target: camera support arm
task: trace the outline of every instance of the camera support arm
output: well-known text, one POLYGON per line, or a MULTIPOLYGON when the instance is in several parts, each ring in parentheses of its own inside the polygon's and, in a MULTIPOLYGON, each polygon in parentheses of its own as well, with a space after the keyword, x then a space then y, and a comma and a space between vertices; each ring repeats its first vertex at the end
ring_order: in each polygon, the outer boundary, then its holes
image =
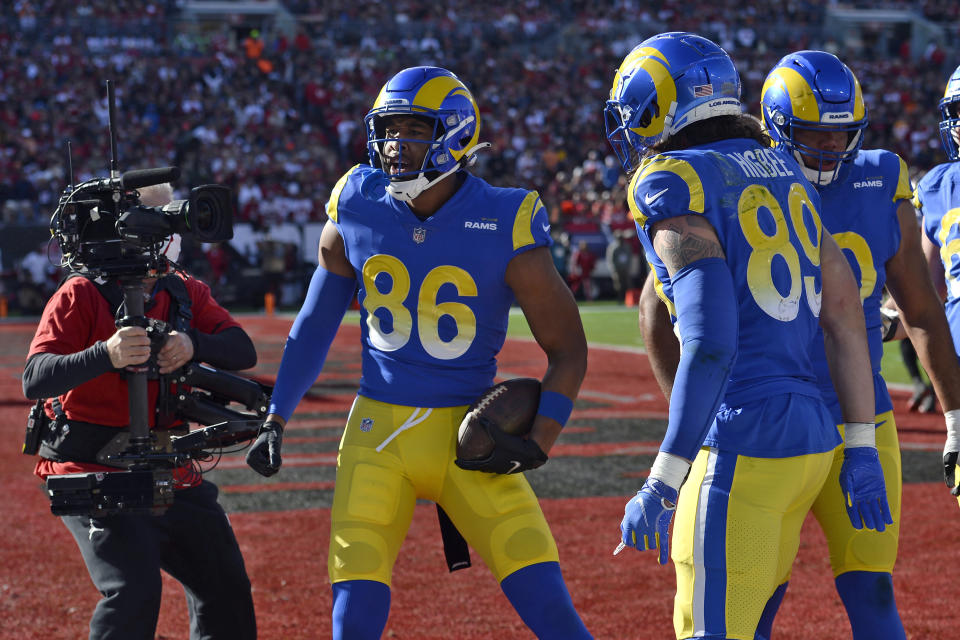
MULTIPOLYGON (((127 379, 130 425, 129 452, 134 455, 143 455, 151 452, 151 442, 149 430, 149 413, 147 383, 149 366, 145 364, 127 367, 128 374, 127 379)), ((142 318, 144 314, 144 290, 141 276, 120 277, 123 294, 124 306, 128 318, 142 318)))

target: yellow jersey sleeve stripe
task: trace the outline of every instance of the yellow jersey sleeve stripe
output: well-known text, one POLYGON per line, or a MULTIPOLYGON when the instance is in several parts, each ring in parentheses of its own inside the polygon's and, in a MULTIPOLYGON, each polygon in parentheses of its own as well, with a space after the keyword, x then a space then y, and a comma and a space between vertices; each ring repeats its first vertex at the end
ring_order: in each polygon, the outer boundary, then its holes
POLYGON ((909 174, 907 166, 904 160, 898 156, 899 166, 899 174, 897 186, 894 197, 894 201, 896 201, 904 199, 911 200, 913 196, 909 178, 909 174))
POLYGON ((686 183, 689 193, 688 211, 702 214, 705 210, 705 199, 703 185, 693 166, 681 159, 666 156, 658 155, 643 163, 640 167, 632 180, 628 189, 628 202, 633 218, 642 228, 648 218, 643 215, 636 203, 636 187, 638 183, 650 174, 663 171, 675 174, 686 183))
POLYGON ((635 193, 636 185, 639 180, 640 175, 640 171, 637 171, 632 178, 628 187, 627 194, 628 205, 631 215, 637 224, 642 228, 645 224, 647 217, 642 213, 637 205, 635 198, 635 193))
POLYGON ((922 202, 920 199, 920 194, 919 190, 913 192, 911 199, 911 203, 917 211, 922 211, 922 202))
POLYGON ((333 188, 326 209, 327 215, 334 223, 338 222, 338 210, 339 198, 348 178, 360 165, 356 164, 348 172, 343 175, 333 188))
POLYGON ((543 207, 539 199, 539 194, 535 191, 531 191, 526 196, 518 209, 514 222, 512 235, 514 251, 525 246, 530 245, 534 243, 534 239, 531 229, 532 219, 536 211, 543 207))

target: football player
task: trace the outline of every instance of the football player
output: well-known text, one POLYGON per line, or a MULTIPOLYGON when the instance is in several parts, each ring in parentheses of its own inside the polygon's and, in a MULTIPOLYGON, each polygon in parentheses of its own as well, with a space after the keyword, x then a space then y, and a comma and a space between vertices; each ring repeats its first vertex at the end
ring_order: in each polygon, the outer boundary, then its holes
MULTIPOLYGON (((960 66, 949 77, 944 96, 939 103, 941 141, 949 161, 935 166, 918 182, 914 196, 914 203, 922 215, 923 226, 922 245, 941 300, 946 298, 946 313, 952 335, 954 350, 960 356, 960 260, 957 256, 960 252, 960 209, 960 149, 960 66)), ((960 488, 957 484, 957 463, 960 450, 960 414, 944 405, 947 431, 943 460, 945 481, 953 494, 960 496, 960 488)))
POLYGON ((542 465, 568 416, 586 370, 586 343, 576 303, 554 267, 550 252, 550 224, 537 192, 493 187, 466 170, 484 144, 480 142, 480 112, 470 90, 450 70, 417 66, 399 72, 385 84, 365 119, 371 165, 355 165, 335 186, 327 206, 328 221, 321 235, 318 267, 287 341, 267 419, 246 460, 262 475, 273 475, 281 465, 280 447, 284 425, 321 370, 328 349, 357 286, 362 328, 362 378, 339 448, 328 563, 333 592, 333 638, 379 638, 388 617, 392 569, 409 526, 417 498, 436 501, 491 570, 516 611, 539 638, 590 638, 573 605, 559 568, 556 544, 530 485, 520 472, 542 465), (513 300, 518 303, 547 359, 538 412, 528 439, 501 433, 490 459, 476 463, 454 460, 458 429, 468 406, 493 382, 513 300))
POLYGON ((617 71, 605 111, 608 138, 631 179, 627 198, 648 258, 656 270, 659 292, 670 302, 682 346, 672 384, 667 432, 643 488, 625 505, 620 544, 642 550, 659 548, 659 563, 667 563, 669 523, 676 509, 672 553, 677 576, 674 621, 676 636, 753 640, 766 625, 764 607, 789 575, 804 518, 826 484, 835 453, 843 441, 816 386, 810 352, 819 326, 823 326, 836 377, 846 383, 839 392, 847 427, 842 475, 829 489, 848 499, 847 517, 858 528, 882 530, 892 522, 874 440, 873 391, 863 317, 851 271, 835 241, 822 231, 820 199, 793 157, 771 148, 757 120, 741 113, 739 76, 729 56, 715 43, 693 34, 676 32, 657 35, 634 48, 617 71))
MULTIPOLYGON (((884 286, 898 307, 900 319, 945 409, 960 409, 960 367, 952 351, 949 328, 924 258, 906 163, 893 152, 861 149, 868 116, 858 81, 850 69, 834 55, 820 51, 799 51, 783 57, 767 75, 761 95, 762 119, 777 148, 793 156, 820 194, 822 223, 840 245, 858 281, 870 347, 875 403, 876 444, 887 481, 887 497, 894 523, 880 534, 854 528, 846 517, 842 494, 834 489, 843 462, 842 453, 837 451, 828 483, 812 509, 826 534, 835 584, 857 639, 905 638, 895 601, 892 578, 898 543, 902 480, 900 454, 891 398, 881 375, 883 344, 881 305, 884 286)), ((840 431, 844 428, 841 408, 820 335, 812 354, 819 386, 840 431)))

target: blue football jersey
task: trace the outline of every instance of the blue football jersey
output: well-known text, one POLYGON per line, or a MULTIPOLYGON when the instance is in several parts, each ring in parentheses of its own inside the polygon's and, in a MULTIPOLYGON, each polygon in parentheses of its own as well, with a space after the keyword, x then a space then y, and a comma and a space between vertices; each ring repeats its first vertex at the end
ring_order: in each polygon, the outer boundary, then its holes
POLYGON ((504 281, 507 265, 513 257, 534 247, 551 245, 548 216, 537 192, 493 187, 468 173, 457 191, 435 214, 421 222, 406 204, 381 191, 379 197, 361 194, 361 183, 374 170, 366 165, 356 165, 335 185, 326 210, 344 240, 346 255, 357 275, 362 329, 362 373, 359 394, 383 402, 410 406, 441 407, 471 404, 493 381, 497 366, 495 357, 504 344, 513 293, 504 281))
MULTIPOLYGON (((844 179, 819 188, 822 203, 821 214, 824 226, 833 236, 850 264, 859 287, 864 313, 874 380, 876 415, 893 409, 885 382, 880 374, 883 351, 880 307, 886 279, 886 264, 899 250, 901 235, 897 211, 900 201, 912 197, 906 164, 897 154, 882 150, 865 150, 859 152, 844 179)), ((813 350, 814 362, 821 392, 836 423, 843 423, 839 401, 831 379, 823 344, 823 335, 821 330, 813 350)))
MULTIPOLYGON (((669 277, 650 240, 650 227, 653 222, 680 215, 701 215, 715 228, 733 277, 739 318, 738 354, 720 411, 736 411, 738 406, 781 393, 797 393, 819 398, 810 352, 817 331, 821 297, 820 247, 822 226, 819 216, 820 198, 791 157, 747 139, 733 139, 694 148, 660 154, 645 161, 633 176, 627 197, 644 245, 665 291, 669 290, 669 277)), ((826 422, 800 429, 779 420, 762 423, 712 424, 703 444, 749 455, 793 455, 830 450, 841 442, 835 428, 826 422)), ((681 337, 683 318, 678 320, 681 337)))
POLYGON ((938 165, 925 174, 916 187, 914 203, 922 215, 923 231, 929 240, 940 248, 940 256, 944 269, 947 291, 946 311, 956 352, 960 355, 960 162, 950 162, 938 165))

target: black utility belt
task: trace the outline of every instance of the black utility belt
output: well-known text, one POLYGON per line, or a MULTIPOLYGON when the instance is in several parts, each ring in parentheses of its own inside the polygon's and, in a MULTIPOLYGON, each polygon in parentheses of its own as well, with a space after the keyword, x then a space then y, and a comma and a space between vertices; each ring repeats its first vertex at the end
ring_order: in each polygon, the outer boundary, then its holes
MULTIPOLYGON (((97 464, 119 468, 127 468, 129 463, 115 459, 116 455, 126 450, 129 444, 130 432, 128 427, 113 427, 58 418, 50 422, 40 442, 39 455, 54 462, 71 462, 97 464)), ((187 434, 189 430, 186 424, 176 428, 150 431, 150 435, 153 440, 152 447, 158 452, 171 452, 171 436, 179 436, 187 434)))

